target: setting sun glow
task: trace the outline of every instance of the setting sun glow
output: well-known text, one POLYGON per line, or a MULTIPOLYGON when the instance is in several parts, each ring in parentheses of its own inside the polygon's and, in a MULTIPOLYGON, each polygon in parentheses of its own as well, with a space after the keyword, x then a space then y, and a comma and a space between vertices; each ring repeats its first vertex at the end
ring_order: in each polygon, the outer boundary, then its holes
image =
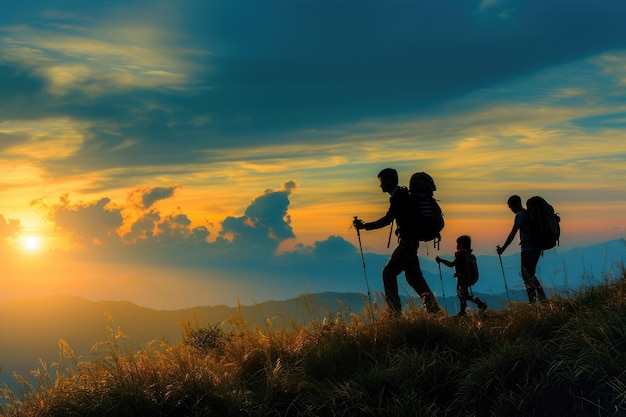
POLYGON ((41 238, 34 236, 26 236, 22 238, 21 243, 22 249, 26 251, 31 253, 39 251, 41 248, 41 238))

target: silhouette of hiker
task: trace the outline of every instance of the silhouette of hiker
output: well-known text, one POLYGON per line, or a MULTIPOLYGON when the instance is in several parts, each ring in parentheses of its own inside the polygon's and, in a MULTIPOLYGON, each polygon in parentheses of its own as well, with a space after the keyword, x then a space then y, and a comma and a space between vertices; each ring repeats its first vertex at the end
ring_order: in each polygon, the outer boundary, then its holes
POLYGON ((439 311, 439 306, 422 273, 417 253, 419 246, 419 241, 414 234, 415 227, 411 227, 418 220, 411 208, 409 192, 407 188, 398 186, 398 175, 396 170, 391 168, 384 168, 378 175, 382 191, 390 194, 390 205, 386 214, 377 221, 366 223, 358 219, 354 219, 354 225, 357 229, 374 230, 390 225, 395 219, 397 226, 396 234, 399 238, 399 243, 382 272, 382 276, 387 304, 392 312, 399 314, 402 308, 398 290, 397 276, 404 271, 407 282, 418 294, 428 312, 433 313, 439 311))
POLYGON ((507 203, 512 212, 515 213, 514 224, 505 242, 502 246, 497 246, 497 252, 500 256, 513 240, 518 230, 520 231, 521 261, 521 268, 522 278, 528 294, 529 303, 535 304, 538 299, 541 303, 547 300, 541 284, 535 275, 536 267, 542 252, 533 246, 531 242, 529 233, 530 221, 528 214, 522 205, 521 199, 518 195, 513 195, 508 199, 507 203))
MULTIPOLYGON (((454 261, 450 261, 443 259, 438 256, 435 259, 437 263, 442 263, 449 267, 455 267, 455 272, 454 276, 457 280, 457 288, 456 286, 457 295, 460 301, 460 310, 457 316, 463 316, 466 314, 465 310, 467 306, 467 300, 475 303, 479 308, 479 312, 482 313, 487 309, 487 304, 482 301, 479 297, 469 294, 471 268, 469 256, 472 252, 471 243, 471 237, 464 235, 457 238, 457 248, 454 261)), ((475 264, 475 259, 472 260, 475 264)))

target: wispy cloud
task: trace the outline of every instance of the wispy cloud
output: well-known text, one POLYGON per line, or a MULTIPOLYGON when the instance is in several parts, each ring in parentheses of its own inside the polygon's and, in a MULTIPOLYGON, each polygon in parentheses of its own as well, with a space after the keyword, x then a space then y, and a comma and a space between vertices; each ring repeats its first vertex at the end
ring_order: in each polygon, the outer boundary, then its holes
POLYGON ((189 90, 194 86, 195 74, 200 68, 194 61, 194 56, 203 55, 202 51, 183 48, 173 42, 174 35, 165 28, 145 24, 141 26, 134 22, 120 23, 106 20, 96 21, 76 23, 72 27, 55 25, 53 20, 42 26, 13 26, 3 28, 4 37, 0 38, 4 60, 37 74, 46 80, 48 92, 55 95, 65 95, 78 92, 94 96, 129 90, 156 89, 189 90))
MULTIPOLYGON (((0 13, 0 202, 0 212, 8 219, 21 219, 26 230, 42 229, 41 212, 49 214, 46 232, 67 244, 68 235, 83 248, 79 255, 96 259, 135 259, 149 264, 168 261, 172 266, 238 263, 227 252, 261 245, 252 258, 278 276, 287 259, 309 266, 321 253, 349 253, 354 234, 348 227, 354 215, 372 218, 385 212, 388 200, 378 187, 377 172, 388 165, 399 169, 402 183, 416 170, 433 173, 448 217, 446 234, 475 233, 477 245, 491 248, 500 230, 511 226, 505 199, 511 193, 542 193, 559 203, 570 226, 590 236, 591 224, 624 226, 619 203, 624 201, 626 109, 624 83, 626 25, 622 24, 626 4, 613 2, 498 0, 471 2, 378 2, 314 0, 275 3, 182 1, 77 3, 70 9, 42 2, 38 7, 17 3, 0 13)), ((365 242, 373 250, 386 251, 387 236, 365 242)))
POLYGON ((13 159, 26 159, 42 161, 69 158, 79 150, 85 141, 85 135, 88 124, 65 117, 42 119, 35 121, 8 121, 0 122, 0 135, 12 136, 14 138, 3 142, 3 157, 13 159))

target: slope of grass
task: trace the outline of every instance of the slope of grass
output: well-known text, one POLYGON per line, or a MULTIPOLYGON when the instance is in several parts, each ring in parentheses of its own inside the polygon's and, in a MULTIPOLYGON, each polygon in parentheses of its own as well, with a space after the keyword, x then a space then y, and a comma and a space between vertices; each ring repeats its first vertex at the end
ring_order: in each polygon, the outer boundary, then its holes
POLYGON ((377 310, 374 320, 358 315, 328 317, 310 324, 275 327, 268 318, 262 326, 250 324, 235 316, 228 321, 228 334, 219 325, 204 328, 184 326, 184 343, 173 345, 156 340, 143 349, 130 348, 122 332, 111 323, 110 338, 97 346, 91 359, 76 358, 70 347, 61 340, 59 362, 26 376, 19 376, 20 390, 16 393, 4 388, 0 394, 6 400, 0 411, 5 417, 108 416, 516 416, 626 416, 626 273, 621 277, 567 298, 556 298, 539 307, 516 303, 501 312, 491 312, 482 318, 472 315, 462 318, 429 315, 416 308, 405 312, 404 318, 390 317, 377 310))

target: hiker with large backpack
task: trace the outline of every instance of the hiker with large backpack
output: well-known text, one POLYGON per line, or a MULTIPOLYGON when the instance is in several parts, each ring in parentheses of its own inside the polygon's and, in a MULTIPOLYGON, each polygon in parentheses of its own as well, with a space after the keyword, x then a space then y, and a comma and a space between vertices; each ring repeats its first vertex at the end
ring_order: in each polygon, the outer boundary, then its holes
POLYGON ((437 201, 434 197, 434 192, 436 188, 434 181, 430 175, 424 172, 415 172, 410 179, 409 191, 414 213, 418 220, 413 225, 415 234, 420 241, 426 242, 433 241, 438 250, 441 239, 441 232, 445 224, 442 211, 437 201))
POLYGON ((521 198, 517 195, 513 195, 508 199, 507 203, 512 212, 515 213, 514 224, 505 242, 502 246, 497 246, 497 252, 500 256, 512 242, 519 229, 520 235, 521 257, 521 270, 522 278, 528 294, 529 303, 534 305, 538 301, 544 303, 547 299, 541 284, 535 275, 537 264, 543 250, 532 241, 532 231, 531 218, 526 210, 522 206, 521 198))
POLYGON ((390 194, 390 205, 386 214, 378 220, 366 223, 356 217, 353 224, 357 230, 373 230, 388 226, 395 220, 397 226, 398 244, 387 264, 383 269, 382 274, 386 301, 389 308, 394 314, 400 314, 402 309, 398 288, 397 277, 403 270, 407 281, 420 297, 427 311, 433 313, 440 310, 436 299, 429 287, 421 270, 417 253, 420 241, 417 224, 420 220, 415 211, 415 202, 408 189, 398 185, 398 175, 396 170, 392 168, 385 168, 378 174, 381 190, 390 194))
POLYGON ((478 297, 469 294, 469 288, 477 282, 479 276, 476 258, 471 247, 471 238, 466 235, 457 237, 457 249, 454 255, 454 261, 450 261, 436 256, 436 263, 442 263, 447 266, 456 268, 454 276, 457 281, 456 291, 460 302, 460 310, 457 316, 464 316, 466 313, 467 301, 470 301, 478 305, 479 313, 483 313, 487 308, 487 304, 478 297))

